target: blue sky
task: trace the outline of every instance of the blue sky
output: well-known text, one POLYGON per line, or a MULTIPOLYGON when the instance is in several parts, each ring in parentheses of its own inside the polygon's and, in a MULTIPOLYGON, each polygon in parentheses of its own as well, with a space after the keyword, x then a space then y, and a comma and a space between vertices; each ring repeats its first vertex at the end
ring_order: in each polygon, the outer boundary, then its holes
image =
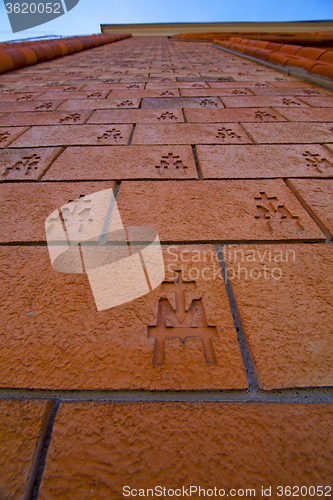
POLYGON ((189 22, 286 21, 313 20, 322 20, 333 19, 333 0, 193 0, 80 0, 77 6, 63 16, 48 23, 28 30, 13 34, 7 16, 4 4, 0 1, 0 41, 52 34, 66 36, 80 34, 87 34, 100 32, 100 24, 107 23, 189 22))

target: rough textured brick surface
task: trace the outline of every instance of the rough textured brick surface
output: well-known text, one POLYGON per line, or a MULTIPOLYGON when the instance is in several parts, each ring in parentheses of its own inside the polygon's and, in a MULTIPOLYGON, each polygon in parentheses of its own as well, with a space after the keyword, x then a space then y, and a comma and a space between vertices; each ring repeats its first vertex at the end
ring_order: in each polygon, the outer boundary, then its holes
POLYGON ((163 108, 167 107, 174 108, 192 108, 190 107, 203 109, 210 108, 223 108, 223 104, 217 97, 201 98, 188 97, 190 98, 182 97, 180 98, 144 98, 142 102, 142 108, 163 108))
MULTIPOLYGON (((87 403, 68 403, 60 405, 39 496, 43 500, 52 500, 69 496, 73 500, 92 498, 106 499, 123 497, 123 487, 127 485, 132 489, 151 488, 160 485, 168 489, 195 486, 205 488, 224 488, 228 492, 233 488, 256 488, 256 497, 261 498, 261 486, 272 486, 272 498, 276 497, 278 485, 310 485, 330 484, 332 473, 331 449, 332 445, 333 418, 331 405, 236 404, 144 403, 123 404, 87 403)), ((192 493, 192 498, 199 498, 198 494, 192 493)))
MULTIPOLYGON (((308 209, 312 213, 319 224, 328 235, 333 239, 333 179, 326 179, 324 182, 316 179, 311 180, 295 179, 290 179, 290 185, 299 199, 308 209)), ((318 166, 320 169, 320 164, 318 166)))
POLYGON ((192 108, 190 109, 184 109, 185 116, 187 122, 209 123, 220 122, 255 122, 259 123, 264 122, 272 122, 287 121, 284 117, 274 109, 270 108, 240 108, 210 109, 200 110, 192 108))
POLYGON ((10 144, 18 137, 24 132, 29 129, 26 127, 0 127, 0 149, 7 147, 10 144))
POLYGON ((196 146, 199 167, 203 179, 226 178, 249 178, 310 177, 333 177, 333 155, 321 146, 312 144, 310 145, 240 145, 216 146, 200 145, 196 146))
POLYGON ((282 180, 242 181, 195 181, 181 182, 173 181, 154 183, 148 182, 123 182, 116 200, 124 223, 128 225, 150 225, 158 231, 160 239, 164 241, 222 241, 245 240, 290 240, 323 239, 324 236, 287 187, 282 180), (264 210, 258 213, 257 206, 273 203, 265 197, 273 197, 274 208, 281 205, 287 214, 285 218, 272 208, 266 215, 270 217, 271 227, 267 226, 264 210))
POLYGON ((295 108, 291 108, 285 109, 279 111, 289 120, 292 121, 319 122, 332 122, 332 110, 329 108, 303 108, 299 109, 295 108))
POLYGON ((77 113, 70 113, 54 111, 55 112, 50 111, 46 113, 43 111, 36 111, 32 112, 27 112, 9 113, 0 119, 0 126, 36 125, 46 125, 69 124, 77 124, 84 123, 90 115, 91 111, 81 111, 77 113))
POLYGON ((77 183, 73 182, 65 183, 42 183, 26 184, 22 182, 18 184, 12 183, 3 183, 0 187, 0 195, 2 201, 0 223, 1 242, 35 242, 46 241, 45 230, 45 220, 53 211, 65 204, 70 200, 75 200, 81 196, 105 189, 114 187, 116 183, 112 182, 103 182, 77 183))
POLYGON ((92 144, 99 145, 113 145, 117 144, 122 145, 127 144, 132 130, 132 125, 117 125, 69 125, 42 127, 33 127, 11 144, 11 147, 21 147, 73 145, 88 145, 92 144))
POLYGON ((248 123, 245 126, 246 130, 249 132, 256 142, 261 144, 266 143, 314 143, 318 142, 323 143, 328 142, 332 142, 333 138, 333 122, 329 123, 306 123, 270 123, 266 124, 248 123))
POLYGON ((8 291, 1 304, 3 320, 0 341, 0 386, 5 387, 19 387, 77 389, 239 389, 247 387, 245 372, 221 272, 214 247, 208 245, 199 247, 171 247, 163 250, 167 281, 171 281, 175 270, 180 270, 185 284, 180 286, 188 290, 176 299, 174 285, 161 285, 142 297, 117 307, 97 312, 95 304, 86 275, 59 273, 52 268, 46 247, 1 247, 1 260, 5 270, 2 277, 2 287, 8 291), (165 297, 183 320, 182 307, 192 307, 185 320, 189 326, 179 329, 173 334, 171 325, 173 318, 169 321, 164 352, 155 345, 155 328, 158 308, 165 297), (200 335, 194 331, 205 315, 207 324, 200 335), (204 347, 200 336, 209 335, 212 343, 204 347), (179 336, 184 336, 182 343, 179 336))
POLYGON ((306 106, 307 105, 297 98, 288 96, 284 97, 280 96, 243 96, 229 97, 221 97, 222 101, 226 108, 251 107, 266 107, 270 106, 277 107, 297 107, 297 108, 306 106))
POLYGON ((181 109, 169 108, 167 107, 162 109, 152 109, 110 110, 96 110, 89 119, 87 123, 156 123, 154 124, 163 123, 184 123, 184 118, 181 109))
POLYGON ((0 181, 15 180, 25 181, 30 180, 39 180, 50 165, 61 152, 63 148, 35 148, 33 149, 23 148, 21 149, 5 149, 0 152, 0 181))
POLYGON ((132 144, 250 144, 251 140, 249 138, 238 124, 232 123, 206 124, 202 125, 186 123, 180 124, 175 127, 173 125, 165 124, 150 125, 140 124, 136 126, 132 140, 132 144))
POLYGON ((62 111, 79 111, 83 109, 131 109, 138 108, 140 103, 140 98, 125 98, 123 99, 100 99, 96 98, 82 99, 69 99, 64 102, 60 105, 58 109, 62 111))
POLYGON ((333 350, 331 339, 333 320, 332 293, 333 287, 333 246, 324 244, 319 245, 239 246, 227 246, 224 253, 231 285, 250 352, 261 388, 266 390, 291 387, 333 386, 332 354, 333 350))
POLYGON ((30 473, 37 443, 41 431, 43 419, 46 408, 46 401, 41 401, 0 400, 0 498, 6 500, 19 500, 23 498, 26 492, 30 473))
POLYGON ((55 161, 50 169, 43 178, 43 180, 106 180, 113 179, 117 180, 128 179, 176 179, 197 179, 197 173, 191 146, 116 146, 107 147, 68 147, 60 157, 55 161))

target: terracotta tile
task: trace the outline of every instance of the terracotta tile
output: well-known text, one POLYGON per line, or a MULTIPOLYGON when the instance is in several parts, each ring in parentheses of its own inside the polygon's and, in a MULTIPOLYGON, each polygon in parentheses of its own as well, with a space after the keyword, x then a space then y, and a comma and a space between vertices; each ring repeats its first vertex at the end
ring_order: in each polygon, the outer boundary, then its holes
POLYGON ((33 149, 7 149, 0 151, 0 181, 14 180, 18 181, 39 180, 52 162, 61 152, 63 148, 37 148, 33 149))
POLYGON ((149 182, 123 182, 117 197, 117 204, 124 222, 128 225, 150 225, 158 231, 161 241, 202 241, 265 240, 293 240, 324 239, 324 236, 287 187, 282 180, 242 181, 227 181, 171 181, 155 183, 149 182), (257 206, 267 204, 266 198, 275 200, 266 216, 259 218, 257 206), (275 210, 275 204, 281 204, 285 209, 286 221, 280 212, 275 210), (269 228, 265 220, 269 218, 271 221, 269 228))
POLYGON ((185 108, 184 111, 187 122, 207 123, 220 122, 226 122, 267 122, 287 121, 282 115, 272 108, 230 108, 218 109, 205 109, 185 108))
POLYGON ((55 162, 42 180, 107 180, 111 178, 116 180, 127 179, 197 179, 197 173, 191 146, 147 146, 126 146, 104 147, 68 147, 64 152, 55 162))
POLYGON ((249 132, 256 142, 261 143, 318 143, 331 142, 333 139, 333 121, 330 123, 306 123, 302 122, 298 123, 269 123, 265 124, 249 123, 245 124, 245 128, 249 132))
POLYGON ((249 145, 208 146, 198 145, 196 149, 200 171, 203 179, 234 178, 265 178, 308 177, 333 177, 333 154, 328 153, 324 148, 318 145, 249 145))
POLYGON ((148 98, 179 97, 179 90, 174 88, 172 89, 165 89, 167 90, 159 89, 118 89, 112 90, 108 96, 108 99, 113 98, 129 99, 136 98, 148 98))
MULTIPOLYGON (((37 86, 37 84, 25 87, 21 91, 28 92, 37 92, 59 91, 64 92, 65 95, 72 95, 72 93, 83 89, 87 90, 84 85, 75 85, 71 86, 61 85, 50 85, 45 82, 38 84, 37 86)), ((59 99, 63 95, 57 94, 59 99)))
POLYGON ((333 350, 331 341, 333 318, 332 296, 333 284, 333 246, 326 244, 317 245, 241 246, 227 247, 224 252, 231 284, 246 338, 254 364, 260 387, 266 390, 291 387, 333 386, 332 358, 333 350))
POLYGON ((280 109, 280 113, 291 121, 295 121, 298 122, 302 121, 311 122, 332 122, 333 118, 332 110, 329 107, 328 109, 324 108, 312 108, 288 108, 280 109))
MULTIPOLYGON (((184 118, 181 109, 174 108, 170 109, 169 108, 161 109, 138 109, 128 109, 96 110, 86 123, 165 123, 184 123, 184 118)), ((0 123, 1 125, 1 118, 0 123)))
MULTIPOLYGON (((333 238, 333 179, 318 180, 316 179, 307 180, 303 179, 289 179, 290 186, 294 191, 301 202, 315 218, 326 234, 333 238)), ((313 158, 314 163, 313 168, 322 172, 329 171, 332 177, 332 172, 333 162, 319 156, 313 158)))
POLYGON ((304 101, 307 105, 315 107, 325 107, 323 108, 329 107, 329 108, 333 107, 333 96, 326 96, 314 97, 302 96, 302 101, 304 101))
POLYGON ((145 389, 149 390, 212 389, 241 389, 247 387, 245 372, 224 284, 214 247, 210 245, 192 247, 186 246, 164 248, 164 260, 167 282, 174 276, 174 270, 180 270, 177 278, 180 288, 175 292, 173 283, 163 284, 139 298, 113 308, 97 312, 86 274, 59 273, 52 268, 49 257, 47 247, 1 247, 0 256, 7 273, 2 273, 2 286, 7 291, 6 298, 2 303, 4 320, 1 332, 1 387, 15 387, 79 389, 145 389), (193 324, 191 328, 179 326, 170 308, 169 330, 161 332, 165 336, 165 346, 156 343, 155 337, 162 334, 155 327, 161 305, 176 309, 178 315, 184 310, 186 324, 193 324), (195 334, 193 312, 199 309, 203 323, 201 337, 195 334), (181 343, 179 336, 186 342, 181 343))
POLYGON ((247 86, 247 89, 254 93, 255 95, 260 96, 297 96, 301 97, 306 96, 325 96, 330 92, 323 89, 319 88, 316 89, 312 88, 303 88, 305 87, 297 88, 293 87, 267 88, 260 88, 255 87, 247 86))
MULTIPOLYGON (((89 91, 85 90, 66 92, 66 96, 70 99, 103 99, 107 97, 110 91, 109 90, 105 90, 99 89, 101 90, 93 90, 89 91)), ((64 97, 64 90, 57 90, 49 89, 43 93, 38 99, 44 99, 48 100, 59 99, 59 97, 64 97)))
POLYGON ((49 111, 57 109, 64 100, 63 97, 61 100, 43 101, 22 101, 13 103, 13 102, 2 103, 1 107, 1 111, 6 112, 10 112, 10 113, 14 112, 37 111, 49 111))
POLYGON ((239 96, 240 97, 222 97, 221 99, 224 105, 227 107, 235 108, 240 107, 271 107, 269 106, 278 107, 303 107, 307 105, 297 98, 288 96, 284 97, 280 96, 247 96, 243 97, 239 96))
POLYGON ((99 99, 91 98, 89 99, 69 99, 64 102, 59 106, 58 110, 75 111, 79 111, 83 109, 129 109, 138 108, 140 103, 140 98, 122 99, 99 99))
POLYGON ((227 123, 211 124, 204 125, 185 123, 187 124, 178 124, 177 126, 166 124, 158 124, 154 125, 138 124, 135 129, 131 144, 205 144, 242 144, 251 143, 251 141, 238 124, 227 123))
POLYGON ((115 186, 114 182, 103 182, 77 183, 73 182, 63 183, 31 183, 27 184, 23 183, 3 183, 0 186, 0 191, 2 203, 0 227, 2 236, 1 237, 1 242, 21 242, 25 241, 36 242, 46 242, 45 229, 45 220, 53 211, 65 204, 70 200, 75 200, 81 195, 89 194, 103 189, 107 189, 115 186))
POLYGON ((71 124, 83 123, 90 115, 92 111, 84 111, 71 113, 67 113, 64 111, 50 111, 48 112, 40 111, 29 112, 9 113, 0 119, 0 126, 14 126, 37 125, 71 124))
POLYGON ((142 108, 166 108, 164 107, 173 108, 191 108, 191 107, 203 109, 212 108, 223 108, 223 104, 217 97, 199 98, 174 98, 171 97, 167 98, 144 98, 142 102, 142 108))
POLYGON ((278 486, 300 484, 307 486, 331 484, 332 468, 329 443, 333 428, 332 404, 308 404, 165 403, 64 403, 60 405, 53 431, 53 437, 48 453, 40 491, 41 500, 49 500, 68 496, 73 500, 91 497, 102 499, 121 498, 129 491, 130 499, 139 494, 152 495, 146 491, 160 485, 162 490, 156 490, 156 496, 163 495, 163 486, 167 497, 185 494, 194 498, 198 498, 199 487, 209 495, 222 495, 225 489, 225 497, 237 494, 233 489, 239 489, 241 497, 246 490, 255 489, 256 498, 261 497, 262 487, 272 487, 272 495, 278 492, 278 486))
POLYGON ((148 89, 152 90, 156 89, 167 90, 177 89, 188 88, 209 88, 208 84, 204 82, 192 83, 194 82, 178 82, 174 81, 166 82, 152 82, 148 81, 145 88, 148 89))
POLYGON ((10 144, 24 132, 28 130, 28 127, 0 127, 0 149, 4 148, 10 144))
POLYGON ((89 91, 93 90, 94 91, 99 89, 99 87, 105 88, 108 90, 113 90, 124 89, 133 90, 144 89, 145 87, 145 83, 139 83, 141 82, 133 83, 111 83, 107 84, 102 82, 103 83, 95 84, 87 84, 83 86, 83 90, 89 91))
POLYGON ((201 88, 195 89, 181 89, 181 97, 205 97, 220 96, 251 95, 255 95, 253 92, 244 87, 245 88, 238 88, 234 89, 230 88, 223 89, 218 89, 214 88, 210 89, 199 89, 201 88))
POLYGON ((20 401, 18 400, 0 400, 0 473, 1 477, 0 488, 0 495, 2 499, 18 500, 24 497, 26 493, 37 441, 40 435, 44 416, 46 408, 46 402, 41 400, 20 401))
MULTIPOLYGON (((122 145, 127 144, 132 130, 132 125, 72 125, 50 126, 38 126, 30 128, 24 135, 12 143, 10 147, 58 146, 65 145, 89 145, 93 144, 98 145, 122 145)), ((8 129, 13 131, 13 128, 8 129)))

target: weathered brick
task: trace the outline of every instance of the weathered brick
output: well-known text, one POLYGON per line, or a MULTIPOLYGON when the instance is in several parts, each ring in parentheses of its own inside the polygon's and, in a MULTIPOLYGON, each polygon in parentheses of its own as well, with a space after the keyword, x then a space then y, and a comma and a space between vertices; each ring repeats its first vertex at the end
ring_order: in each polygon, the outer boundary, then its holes
POLYGON ((138 108, 140 103, 140 98, 108 99, 88 98, 90 99, 68 99, 61 104, 58 109, 60 111, 77 111, 89 109, 131 109, 138 108))
POLYGON ((167 107, 172 108, 198 108, 202 109, 213 108, 223 108, 222 102, 216 97, 201 98, 189 97, 188 98, 184 97, 173 98, 171 97, 166 97, 164 98, 144 98, 142 102, 142 108, 163 108, 167 107))
POLYGON ((0 194, 2 202, 1 209, 0 225, 1 239, 2 242, 35 242, 46 241, 45 230, 45 220, 53 211, 65 204, 70 200, 74 200, 83 195, 110 188, 115 186, 114 181, 102 182, 78 183, 73 182, 63 183, 32 183, 26 184, 22 182, 18 183, 2 183, 0 186, 0 194))
POLYGON ((200 145, 196 146, 199 167, 203 179, 217 179, 258 178, 313 177, 333 177, 333 154, 331 154, 321 146, 317 145, 239 145, 235 146, 231 145, 221 146, 200 145))
POLYGON ((50 165, 61 152, 63 148, 45 148, 25 149, 6 149, 0 151, 0 181, 14 180, 18 181, 39 180, 50 165))
POLYGON ((151 125, 147 124, 138 124, 135 129, 131 144, 143 145, 154 144, 249 144, 252 142, 240 126, 234 123, 222 123, 201 125, 197 124, 186 123, 175 126, 167 124, 157 124, 151 125))
POLYGON ((305 107, 306 105, 301 101, 297 98, 288 96, 284 97, 276 96, 239 96, 235 97, 221 97, 222 101, 226 108, 249 107, 305 107))
POLYGON ((321 386, 333 386, 332 354, 333 350, 331 339, 333 320, 332 293, 333 287, 333 247, 327 244, 303 245, 283 245, 273 246, 259 245, 226 247, 224 252, 229 278, 257 376, 261 388, 268 390, 279 388, 321 386))
MULTIPOLYGON (((283 404, 159 403, 64 403, 59 408, 40 490, 41 500, 52 500, 58 497, 69 497, 73 500, 92 497, 101 499, 120 498, 124 497, 124 485, 136 490, 129 498, 142 494, 151 497, 152 493, 145 490, 159 485, 166 488, 164 497, 171 498, 175 493, 168 495, 168 489, 173 488, 178 496, 184 486, 189 496, 189 486, 203 487, 206 494, 219 496, 219 490, 225 489, 225 496, 237 498, 254 495, 250 490, 254 488, 256 497, 262 497, 261 488, 272 488, 272 499, 279 491, 278 486, 294 485, 305 486, 329 485, 332 474, 331 447, 333 424, 332 405, 283 404)), ((192 489, 192 498, 199 498, 199 494, 192 489)))
POLYGON ((162 241, 205 241, 262 240, 299 240, 324 239, 324 236, 287 187, 282 180, 247 180, 241 181, 232 180, 228 181, 171 181, 155 183, 134 181, 122 183, 116 200, 123 222, 127 225, 149 225, 157 230, 162 241), (267 227, 266 216, 258 213, 257 206, 262 205, 266 206, 268 202, 273 204, 268 213, 271 227, 267 227), (285 215, 279 210, 275 212, 279 205, 284 207, 285 215))
POLYGON ((217 123, 228 122, 270 122, 288 121, 278 112, 271 108, 235 108, 213 109, 204 109, 186 108, 184 111, 187 122, 210 123, 219 122, 217 123))
POLYGON ((28 130, 28 127, 0 127, 0 149, 4 148, 10 144, 18 137, 24 132, 28 130))
POLYGON ((52 268, 47 247, 0 247, 1 260, 6 270, 1 277, 2 285, 8 292, 1 304, 3 317, 0 341, 2 357, 0 375, 2 387, 14 387, 78 389, 147 389, 151 390, 192 389, 241 389, 247 387, 245 372, 221 272, 214 247, 209 245, 195 247, 164 247, 164 260, 167 280, 173 279, 175 269, 180 271, 185 284, 180 283, 175 296, 176 284, 161 285, 139 298, 108 310, 97 311, 86 275, 59 273, 52 268), (187 327, 178 327, 170 311, 168 329, 162 325, 160 333, 155 328, 159 306, 167 303, 166 298, 187 327), (157 335, 166 335, 165 348, 154 342, 157 335), (196 325, 201 333, 196 333, 196 325))
POLYGON ((161 146, 120 146, 114 147, 68 147, 64 153, 58 158, 42 180, 107 180, 111 178, 116 180, 129 179, 197 179, 197 173, 191 146, 175 146, 171 147, 161 146))
POLYGON ((71 124, 77 124, 84 123, 90 115, 91 111, 70 112, 68 113, 64 111, 50 111, 46 113, 43 111, 35 111, 31 112, 25 112, 9 113, 0 119, 0 126, 18 126, 41 125, 71 124))
POLYGON ((72 125, 50 126, 36 126, 31 128, 19 138, 12 143, 11 147, 57 146, 68 145, 121 145, 127 144, 132 130, 132 125, 111 125, 72 125))
MULTIPOLYGON (((300 179, 290 179, 288 184, 294 191, 298 198, 311 214, 325 233, 333 239, 333 179, 327 179, 323 180, 315 179, 310 180, 300 179)), ((332 171, 333 163, 325 158, 323 159, 319 156, 314 159, 316 163, 314 164, 313 168, 324 172, 330 172, 330 176, 332 176, 332 171)))
POLYGON ((285 143, 290 144, 291 142, 295 144, 318 143, 331 142, 333 139, 333 122, 329 123, 302 123, 269 123, 265 124, 247 123, 245 126, 246 129, 256 141, 261 144, 280 143, 285 143))
POLYGON ((184 123, 184 118, 181 109, 173 108, 171 109, 165 108, 163 109, 130 109, 132 110, 124 109, 96 110, 86 123, 165 123, 184 123))

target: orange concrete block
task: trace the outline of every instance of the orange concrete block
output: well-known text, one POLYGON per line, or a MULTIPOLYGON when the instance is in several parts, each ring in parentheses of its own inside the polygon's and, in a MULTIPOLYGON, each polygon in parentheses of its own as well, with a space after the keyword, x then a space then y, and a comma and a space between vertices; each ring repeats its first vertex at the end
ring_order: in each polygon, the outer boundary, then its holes
MULTIPOLYGON (((226 247, 224 252, 230 281, 243 329, 254 365, 260 387, 265 390, 293 387, 333 386, 333 370, 332 363, 333 347, 331 343, 333 319, 332 293, 333 287, 333 246, 328 244, 316 245, 303 245, 257 246, 234 246, 226 247)), ((262 200, 259 204, 258 213, 268 207, 268 201, 262 200)), ((300 182, 330 182, 305 180, 300 182)), ((266 223, 271 225, 271 219, 266 219, 266 223)))
POLYGON ((141 297, 113 308, 97 311, 86 274, 69 274, 56 272, 52 267, 46 247, 0 247, 0 259, 7 271, 1 278, 1 285, 7 292, 6 299, 1 303, 3 319, 0 338, 1 354, 1 387, 22 387, 76 389, 136 389, 157 390, 246 389, 247 381, 227 296, 215 249, 213 245, 164 247, 164 263, 166 271, 166 281, 141 297))
MULTIPOLYGON (((333 179, 327 179, 324 181, 315 179, 311 180, 299 179, 292 179, 289 181, 291 187, 294 191, 301 202, 307 209, 323 230, 331 238, 333 238, 333 179)), ((328 172, 332 173, 332 164, 329 157, 328 158, 322 155, 312 157, 313 169, 322 172, 328 172)))
POLYGON ((39 495, 44 500, 69 497, 73 500, 92 497, 102 500, 126 498, 152 497, 154 488, 160 486, 155 495, 167 498, 190 495, 190 486, 192 486, 191 498, 203 498, 203 494, 218 498, 240 498, 251 495, 260 498, 262 489, 272 488, 272 499, 282 492, 277 486, 304 485, 303 494, 316 492, 317 485, 329 486, 333 472, 330 446, 333 429, 332 404, 294 404, 157 403, 88 403, 64 403, 60 405, 55 423, 39 495))
POLYGON ((26 497, 27 489, 34 456, 38 439, 41 433, 43 420, 46 409, 46 402, 42 400, 21 401, 19 400, 2 400, 0 402, 0 496, 3 499, 16 500, 26 497))

